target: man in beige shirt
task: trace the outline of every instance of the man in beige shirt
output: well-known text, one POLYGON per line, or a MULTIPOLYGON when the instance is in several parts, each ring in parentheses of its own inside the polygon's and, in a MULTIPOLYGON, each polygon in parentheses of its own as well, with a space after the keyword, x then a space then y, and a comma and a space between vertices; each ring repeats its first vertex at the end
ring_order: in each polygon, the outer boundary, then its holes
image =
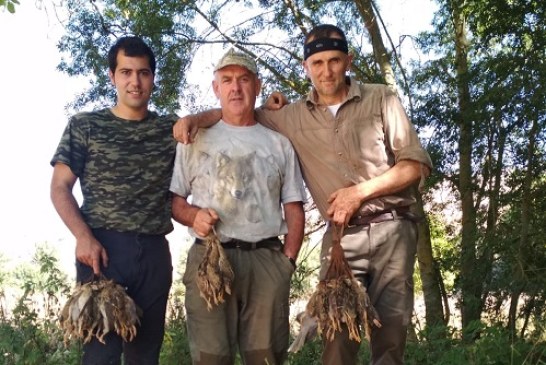
MULTIPOLYGON (((327 272, 329 251, 332 244, 332 224, 345 226, 341 243, 353 273, 366 286, 371 299, 380 316, 382 327, 373 329, 371 339, 372 364, 403 364, 407 327, 410 322, 413 306, 413 270, 417 240, 417 227, 409 212, 409 207, 416 202, 414 185, 428 176, 432 167, 430 157, 420 144, 417 134, 397 96, 384 85, 374 84, 361 84, 346 76, 352 61, 344 32, 337 27, 327 24, 318 26, 309 32, 304 43, 304 69, 314 85, 308 96, 277 111, 257 109, 257 120, 264 125, 282 133, 290 139, 299 158, 305 182, 320 213, 329 224, 323 238, 321 257, 321 278, 327 272)), ((356 365, 359 343, 349 339, 347 328, 341 333, 337 333, 333 341, 325 341, 322 362, 329 365, 356 365)), ((205 126, 209 119, 219 119, 218 111, 210 111, 207 115, 188 118, 174 126, 175 137, 185 143, 190 142, 196 125, 205 126)))

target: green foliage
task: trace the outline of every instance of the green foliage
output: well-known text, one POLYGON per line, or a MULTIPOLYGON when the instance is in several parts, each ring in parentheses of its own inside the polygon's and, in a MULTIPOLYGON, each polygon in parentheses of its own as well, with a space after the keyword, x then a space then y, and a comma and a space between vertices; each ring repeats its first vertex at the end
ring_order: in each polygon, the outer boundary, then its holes
POLYGON ((0 319, 4 319, 7 314, 7 310, 8 310, 6 302, 6 290, 8 286, 8 273, 5 269, 7 261, 4 255, 0 254, 0 319))
POLYGON ((6 365, 38 365, 75 364, 79 356, 77 347, 66 348, 62 342, 63 338, 62 334, 56 323, 58 311, 60 307, 59 297, 69 290, 65 275, 59 270, 58 261, 53 252, 46 246, 39 246, 33 260, 33 266, 22 266, 16 269, 14 287, 21 288, 22 295, 18 298, 11 314, 3 313, 0 319, 0 352, 6 365))
POLYGON ((454 242, 456 238, 448 232, 449 229, 439 216, 431 213, 428 217, 433 251, 433 255, 435 258, 444 279, 444 285, 447 291, 451 292, 454 286, 454 282, 457 271, 458 273, 459 254, 458 247, 454 242))
POLYGON ((13 15, 15 12, 15 5, 19 5, 20 4, 18 0, 0 0, 0 9, 4 8, 8 10, 8 12, 12 13, 13 15))
POLYGON ((291 302, 303 298, 307 298, 315 288, 316 280, 318 277, 318 271, 320 267, 320 242, 311 242, 307 236, 298 255, 298 260, 296 269, 291 279, 291 302))
MULTIPOLYGON (((56 256, 46 247, 39 247, 31 266, 27 266, 17 269, 17 279, 11 286, 24 288, 10 316, 0 316, 0 352, 3 356, 2 365, 42 365, 79 364, 82 353, 81 344, 72 344, 67 347, 62 343, 62 334, 57 324, 56 310, 44 310, 43 303, 47 303, 49 298, 60 297, 67 287, 59 270, 56 256)), ((410 342, 407 347, 405 360, 408 365, 542 365, 546 364, 546 342, 543 336, 529 339, 514 338, 504 327, 497 325, 486 326, 482 323, 478 322, 467 329, 477 336, 475 342, 468 344, 460 341, 461 334, 453 328, 428 328, 418 334, 417 342, 410 342), (448 334, 446 336, 435 335, 435 331, 448 334)), ((164 341, 160 356, 160 364, 165 365, 180 365, 191 364, 183 304, 184 293, 182 284, 178 280, 173 286, 170 301, 164 341)), ((299 353, 288 355, 288 364, 293 365, 321 364, 322 342, 318 337, 305 345, 299 353)), ((369 360, 369 346, 364 342, 360 347, 359 356, 359 363, 366 364, 369 360)), ((59 303, 52 299, 49 304, 59 303)), ((237 359, 235 364, 241 364, 241 360, 237 359)))
MULTIPOLYGON (((435 18, 433 31, 421 35, 418 40, 420 48, 431 55, 423 63, 411 65, 416 122, 435 137, 426 143, 435 164, 436 182, 455 187, 451 199, 461 202, 463 196, 471 197, 463 206, 463 217, 447 242, 454 247, 441 250, 440 263, 456 276, 453 289, 461 290, 463 321, 478 319, 484 314, 510 326, 521 336, 535 326, 544 310, 544 281, 538 274, 546 265, 541 219, 543 214, 534 191, 545 171, 546 111, 542 90, 546 84, 546 71, 544 67, 546 23, 546 3, 532 0, 508 2, 502 0, 485 2, 477 0, 460 2, 439 1, 440 9, 435 18), (465 27, 456 34, 454 14, 461 14, 465 27), (466 31, 466 44, 456 46, 455 39, 462 37, 466 31), (465 183, 461 182, 461 171, 471 172, 465 183), (466 60, 454 58, 462 51, 466 52, 466 60), (530 175, 532 183, 525 179, 530 175), (503 311, 507 303, 510 309, 503 311), (459 232, 466 232, 466 238, 459 232)), ((441 218, 444 210, 437 206, 436 215, 441 218)))
POLYGON ((444 332, 446 328, 428 328, 426 332, 420 332, 421 342, 408 344, 406 354, 406 364, 411 365, 458 365, 462 364, 469 365, 541 365, 546 364, 546 342, 534 342, 518 339, 513 340, 508 330, 500 326, 485 327, 479 323, 475 323, 472 327, 472 331, 476 334, 480 334, 479 338, 472 344, 466 344, 458 339, 456 331, 449 329, 451 335, 447 337, 437 336, 432 333, 436 331, 444 332))
POLYGON ((179 298, 183 298, 182 293, 176 291, 172 297, 174 300, 174 305, 171 305, 171 309, 166 326, 163 345, 160 356, 160 363, 163 365, 191 365, 191 357, 189 348, 189 344, 187 336, 187 329, 183 309, 183 304, 179 298))
POLYGON ((294 354, 290 353, 288 357, 288 361, 290 365, 296 365, 321 364, 322 344, 321 340, 317 338, 305 344, 305 345, 298 353, 294 354))
MULTIPOLYGON (((322 340, 318 337, 313 340, 305 344, 303 348, 296 354, 290 353, 288 357, 288 365, 317 365, 322 363, 321 359, 322 355, 322 340)), ((369 364, 369 355, 370 357, 369 347, 367 343, 362 343, 360 346, 358 356, 358 364, 369 364)))
POLYGON ((381 81, 379 67, 374 59, 367 39, 362 36, 365 32, 363 23, 355 21, 354 15, 357 11, 354 2, 308 1, 291 1, 289 7, 285 2, 255 1, 233 1, 213 2, 209 0, 191 1, 165 0, 151 0, 146 2, 113 0, 68 0, 65 5, 70 16, 65 24, 66 32, 57 45, 63 56, 58 68, 70 75, 87 75, 92 80, 88 90, 81 93, 71 107, 77 109, 98 105, 103 106, 113 104, 114 92, 109 83, 105 58, 108 49, 115 39, 126 34, 135 34, 144 37, 156 52, 158 63, 157 87, 152 96, 152 105, 160 111, 176 112, 182 106, 192 111, 210 107, 199 103, 199 87, 191 84, 196 79, 202 86, 205 80, 212 80, 212 71, 205 78, 192 74, 194 62, 200 72, 203 66, 211 66, 227 47, 236 47, 254 57, 258 63, 263 84, 262 95, 268 95, 277 89, 293 99, 307 93, 310 85, 301 66, 303 37, 314 25, 332 20, 347 31, 355 55, 353 71, 357 78, 368 81, 381 81), (229 18, 227 14, 238 14, 229 18))

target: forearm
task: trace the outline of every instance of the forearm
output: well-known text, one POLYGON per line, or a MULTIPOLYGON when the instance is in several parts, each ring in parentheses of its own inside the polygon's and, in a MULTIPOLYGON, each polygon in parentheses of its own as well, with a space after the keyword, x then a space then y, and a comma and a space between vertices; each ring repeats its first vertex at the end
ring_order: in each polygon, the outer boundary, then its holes
POLYGON ((222 113, 221 109, 218 108, 206 110, 202 112, 197 113, 192 116, 194 122, 197 127, 204 128, 209 127, 217 123, 222 117, 222 113))
POLYGON ((51 199, 54 206, 61 219, 66 226, 77 240, 89 238, 93 236, 90 228, 84 220, 79 208, 78 203, 72 193, 71 189, 65 186, 61 186, 53 184, 51 187, 51 199))
POLYGON ((419 162, 411 160, 403 160, 398 163, 381 175, 356 185, 360 201, 362 202, 383 196, 396 193, 403 190, 419 181, 423 172, 424 172, 427 177, 429 173, 429 168, 419 162))
POLYGON ((284 249, 283 251, 286 256, 290 258, 297 259, 303 241, 305 221, 305 215, 302 202, 292 202, 284 205, 284 211, 286 223, 287 223, 288 231, 284 238, 284 249))
POLYGON ((217 213, 213 209, 207 208, 203 208, 192 205, 187 202, 186 198, 173 194, 172 207, 172 216, 174 220, 193 229, 194 233, 200 237, 205 237, 210 234, 219 218, 217 213))
POLYGON ((186 199, 178 195, 173 194, 172 205, 172 218, 179 223, 189 227, 193 227, 194 222, 198 212, 201 209, 188 203, 186 199))
POLYGON ((173 127, 173 137, 178 141, 184 144, 193 143, 199 129, 209 127, 217 123, 222 117, 221 109, 211 109, 196 114, 188 115, 178 119, 178 120, 173 127))

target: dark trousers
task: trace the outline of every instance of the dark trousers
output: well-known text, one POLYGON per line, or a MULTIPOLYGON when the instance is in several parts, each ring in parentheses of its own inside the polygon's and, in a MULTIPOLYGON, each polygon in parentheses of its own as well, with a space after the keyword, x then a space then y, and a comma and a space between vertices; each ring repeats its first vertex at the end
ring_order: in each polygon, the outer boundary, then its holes
MULTIPOLYGON (((124 354, 124 365, 157 365, 164 334, 166 309, 169 292, 172 282, 172 261, 168 242, 164 235, 150 235, 134 233, 124 233, 96 228, 93 232, 98 241, 105 247, 109 258, 108 267, 101 267, 101 271, 105 277, 112 279, 126 289, 128 294, 143 312, 135 339, 130 342, 125 342, 114 332, 109 333, 105 338, 106 345, 95 339, 83 346, 83 352, 82 365, 121 365, 121 354, 124 354)), ((89 281, 93 274, 91 267, 76 262, 77 274, 77 280, 84 282, 89 281)))

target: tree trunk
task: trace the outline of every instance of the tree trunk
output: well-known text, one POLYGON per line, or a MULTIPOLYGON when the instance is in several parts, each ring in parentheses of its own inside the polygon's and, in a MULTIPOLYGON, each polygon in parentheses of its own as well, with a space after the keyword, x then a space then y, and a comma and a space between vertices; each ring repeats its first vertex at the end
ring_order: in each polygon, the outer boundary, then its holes
POLYGON ((484 187, 484 190, 488 190, 488 206, 486 225, 484 252, 481 259, 480 271, 480 275, 484 280, 484 288, 482 291, 482 299, 480 303, 480 311, 483 310, 487 298, 490 292, 489 288, 492 279, 493 251, 491 247, 497 241, 497 227, 499 212, 499 204, 501 192, 502 178, 502 173, 504 165, 504 160, 506 141, 508 130, 502 126, 502 116, 500 110, 495 117, 496 123, 495 128, 491 128, 489 140, 488 155, 488 162, 485 167, 490 171, 484 171, 482 175, 491 176, 491 180, 486 183, 492 186, 488 189, 484 187), (493 152, 493 140, 497 139, 497 150, 493 152), (494 152, 496 153, 496 163, 494 163, 494 152))
MULTIPOLYGON (((440 283, 442 279, 438 276, 439 271, 436 267, 433 256, 431 242, 428 220, 425 219, 418 224, 418 229, 419 237, 417 247, 417 258, 419 267, 419 271, 422 283, 426 312, 426 326, 433 326, 446 324, 442 304, 441 286, 440 283)), ((418 216, 425 216, 423 205, 420 194, 417 194, 418 198, 418 202, 415 206, 415 211, 418 216)))
POLYGON ((472 173, 472 157, 473 137, 471 113, 471 101, 468 82, 468 44, 466 24, 466 17, 463 10, 464 1, 452 1, 452 13, 455 30, 455 45, 456 51, 455 58, 456 74, 458 94, 458 112, 457 121, 460 129, 459 140, 459 153, 460 167, 458 188, 461 195, 462 225, 461 250, 461 263, 460 278, 462 294, 462 324, 464 328, 474 321, 480 320, 481 286, 482 278, 474 274, 478 266, 476 249, 477 233, 476 210, 474 204, 472 173))
POLYGON ((370 36, 375 60, 379 64, 382 75, 387 85, 393 91, 398 92, 398 87, 395 80, 394 73, 388 52, 385 47, 377 21, 377 17, 373 9, 372 0, 356 0, 355 4, 362 18, 370 36))
POLYGON ((515 259, 516 269, 514 275, 515 288, 512 297, 509 313, 509 328, 514 338, 516 334, 517 309, 519 301, 519 296, 524 292, 525 286, 525 258, 523 252, 528 240, 529 232, 529 219, 532 207, 532 196, 531 192, 533 177, 533 164, 534 159, 539 122, 535 118, 529 134, 529 142, 527 148, 527 167, 522 188, 521 211, 521 222, 519 239, 518 244, 517 256, 515 259))

